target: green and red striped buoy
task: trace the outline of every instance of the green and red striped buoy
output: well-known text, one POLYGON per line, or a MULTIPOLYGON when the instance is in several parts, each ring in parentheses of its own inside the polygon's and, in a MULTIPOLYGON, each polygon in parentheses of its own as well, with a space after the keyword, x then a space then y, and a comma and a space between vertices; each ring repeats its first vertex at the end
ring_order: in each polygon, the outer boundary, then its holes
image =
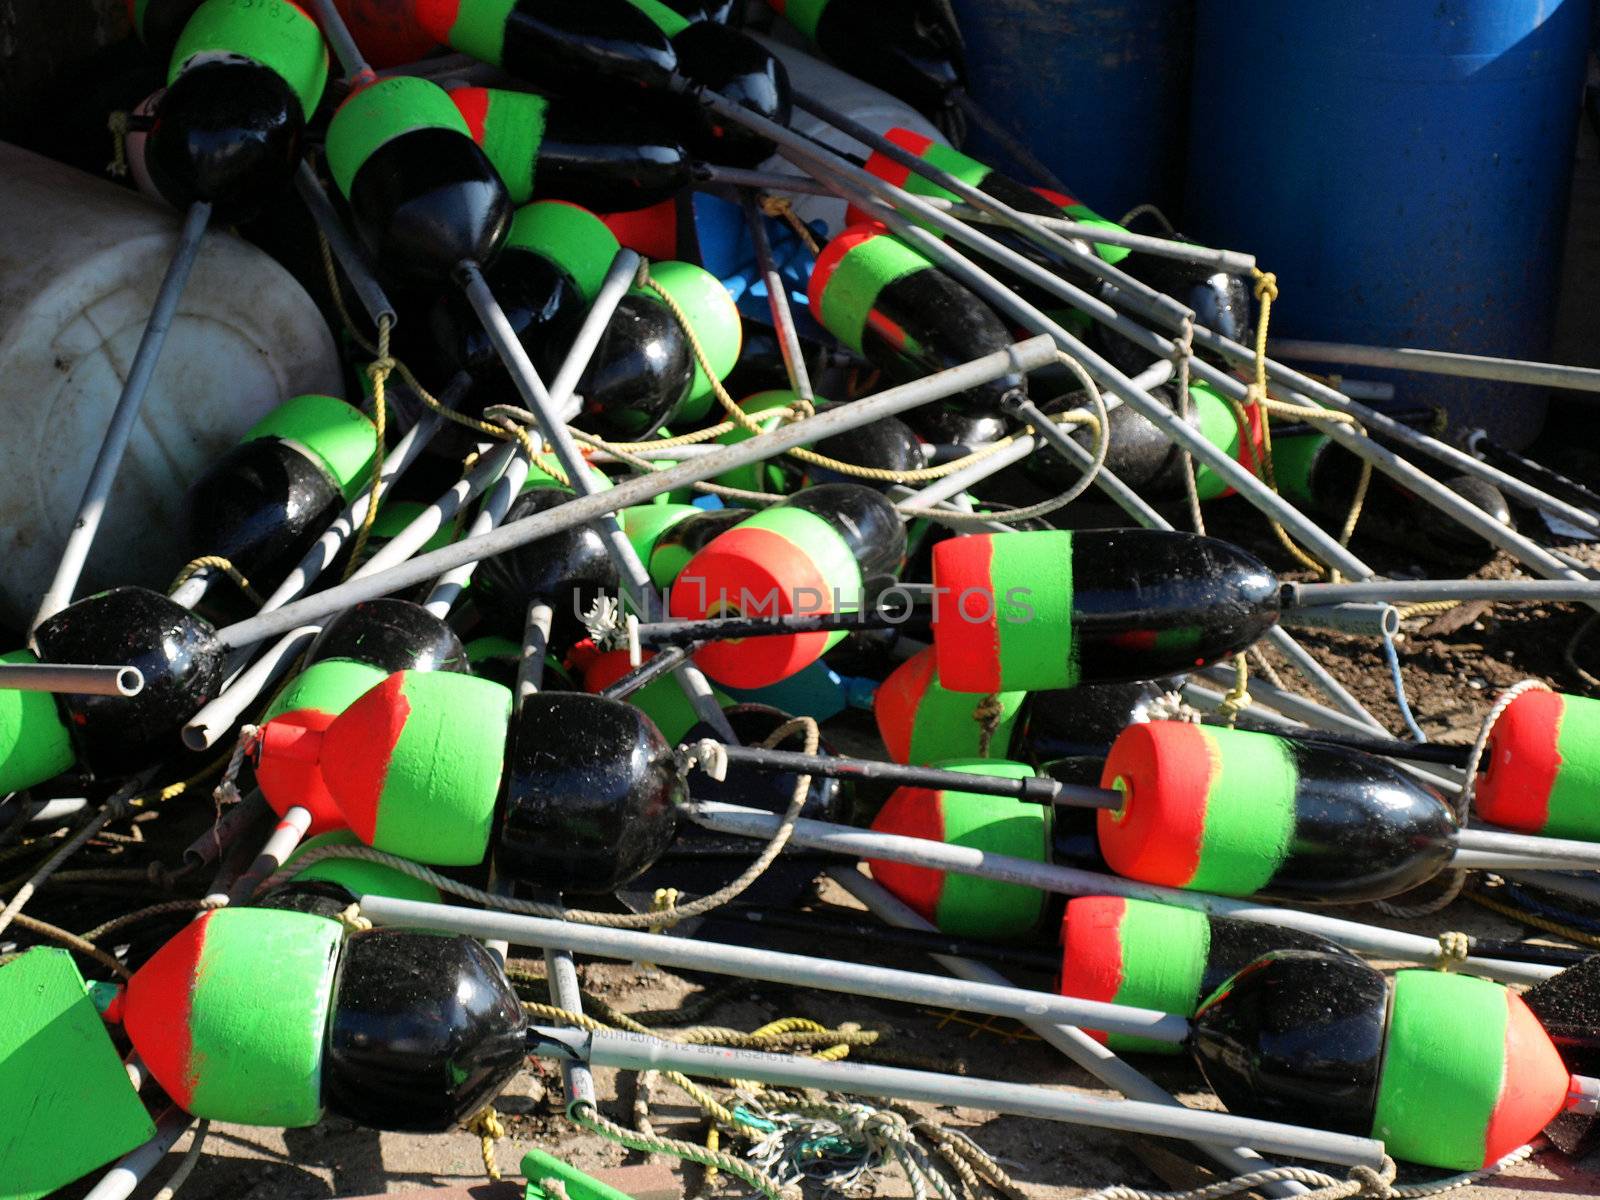
POLYGON ((347 826, 367 845, 423 863, 463 866, 480 864, 488 850, 511 704, 510 690, 489 680, 448 672, 402 671, 381 679, 321 731, 283 720, 269 721, 261 728, 258 771, 285 771, 289 780, 315 769, 347 826))
POLYGON ((1171 720, 1131 725, 1118 736, 1105 763, 1100 785, 1123 793, 1121 809, 1100 811, 1097 824, 1101 851, 1109 865, 1120 874, 1145 882, 1236 896, 1261 895, 1316 902, 1370 900, 1398 894, 1435 876, 1454 854, 1455 819, 1442 799, 1385 760, 1352 751, 1295 743, 1266 734, 1171 720))
MULTIPOLYGON (((884 134, 885 139, 916 157, 1015 210, 1038 216, 1057 217, 1122 233, 1122 227, 1098 215, 1076 198, 1043 188, 1029 188, 980 161, 913 130, 895 126, 884 134)), ((865 165, 868 172, 917 196, 960 201, 959 197, 880 151, 874 151, 865 165)), ((1127 247, 1095 243, 1096 253, 1106 262, 1116 264, 1132 253, 1127 247)), ((849 219, 853 221, 864 216, 857 212, 849 219)))
MULTIPOLYGON (((1051 809, 1041 804, 964 792, 905 787, 896 789, 870 825, 876 832, 927 839, 1041 863, 1051 859, 1051 809)), ((1037 931, 1048 907, 1045 893, 1029 887, 884 860, 869 860, 874 879, 944 932, 957 935, 1002 938, 1023 938, 1037 931)), ((941 761, 929 765, 968 773, 1020 779, 1035 775, 1028 765, 999 759, 941 761)))
POLYGON ((1535 689, 1517 696, 1498 717, 1488 739, 1484 755, 1486 770, 1477 783, 1474 798, 1475 810, 1488 821, 1522 832, 1600 841, 1600 700, 1535 689))
MULTIPOLYGON (((293 678, 272 700, 262 716, 262 726, 293 727, 312 734, 320 735, 358 699, 385 679, 384 672, 368 664, 347 659, 332 659, 313 664, 293 678)), ((347 827, 345 817, 330 794, 316 762, 288 756, 264 755, 256 767, 256 782, 268 802, 280 816, 296 805, 305 808, 313 816, 308 832, 311 836, 347 827)))
POLYGON ((1130 529, 969 535, 940 542, 933 550, 934 634, 940 680, 946 689, 963 692, 1032 691, 1068 688, 1084 683, 1153 679, 1213 663, 1249 647, 1277 621, 1279 585, 1274 575, 1252 556, 1226 542, 1181 532, 1130 529))
POLYGON ((874 694, 873 710, 877 728, 893 762, 924 765, 943 758, 982 758, 988 753, 1000 758, 1007 755, 1026 693, 1015 691, 981 696, 966 692, 953 692, 940 685, 935 650, 930 646, 907 660, 886 677, 874 694))
MULTIPOLYGON (((0 794, 7 794, 40 784, 70 769, 76 760, 70 732, 54 695, 50 693, 0 688, 0 794)), ((0 654, 0 664, 35 664, 41 660, 30 650, 18 650, 0 654)))

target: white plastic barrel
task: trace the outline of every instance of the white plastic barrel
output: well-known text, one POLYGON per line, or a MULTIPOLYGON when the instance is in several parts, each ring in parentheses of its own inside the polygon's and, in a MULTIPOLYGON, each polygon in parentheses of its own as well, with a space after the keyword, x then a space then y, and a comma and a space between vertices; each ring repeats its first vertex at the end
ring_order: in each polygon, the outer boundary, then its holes
MULTIPOLYGON (((925 117, 899 99, 823 61, 781 39, 758 34, 757 39, 784 63, 794 89, 823 100, 827 105, 881 135, 896 127, 906 128, 947 146, 948 141, 925 117)), ((832 148, 863 159, 870 155, 871 149, 796 106, 789 127, 832 148)), ((829 238, 843 229, 847 205, 843 200, 809 195, 791 196, 794 211, 806 222, 824 220, 829 238)), ((792 173, 798 168, 780 156, 773 156, 762 169, 792 173)))
MULTIPOLYGON (((130 191, 0 142, 0 624, 24 628, 50 578, 176 240, 179 215, 130 191)), ((333 339, 315 304, 292 276, 271 258, 222 228, 212 228, 190 276, 115 485, 78 594, 130 582, 163 589, 185 562, 182 503, 186 487, 269 409, 292 395, 308 392, 344 395, 333 339)))

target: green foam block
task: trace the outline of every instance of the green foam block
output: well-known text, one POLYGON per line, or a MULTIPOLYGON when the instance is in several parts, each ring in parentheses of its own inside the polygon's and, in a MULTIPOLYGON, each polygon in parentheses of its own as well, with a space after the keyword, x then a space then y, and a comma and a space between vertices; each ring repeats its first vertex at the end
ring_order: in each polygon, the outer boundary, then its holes
MULTIPOLYGON (((52 694, 0 688, 0 795, 34 786, 67 770, 74 764, 74 754, 68 731, 52 694)), ((29 651, 21 650, 0 655, 0 664, 35 664, 39 659, 29 651)))
POLYGON ((36 1200, 117 1158, 155 1136, 154 1125, 129 1080, 116 1049, 68 951, 39 946, 0 969, 0 1200, 36 1200))

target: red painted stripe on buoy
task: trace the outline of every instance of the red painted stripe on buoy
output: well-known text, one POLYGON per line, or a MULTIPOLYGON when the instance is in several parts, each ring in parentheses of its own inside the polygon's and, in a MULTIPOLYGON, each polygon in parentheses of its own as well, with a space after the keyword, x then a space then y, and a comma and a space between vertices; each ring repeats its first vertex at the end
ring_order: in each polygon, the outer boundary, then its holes
POLYGON ((1537 690, 1517 696, 1497 720, 1486 745, 1487 769, 1476 790, 1474 805, 1479 815, 1491 822, 1524 832, 1539 832, 1548 823, 1550 799, 1562 764, 1559 748, 1559 734, 1566 702, 1559 693, 1537 690))
POLYGON ((151 1074, 177 1105, 187 1110, 191 1105, 197 1080, 196 1066, 193 1062, 192 1004, 207 927, 215 913, 209 912, 187 924, 141 966, 128 983, 123 1006, 123 1027, 151 1074))
POLYGON ((477 87, 466 87, 451 90, 449 96, 465 120, 473 140, 480 146, 484 145, 486 122, 490 101, 489 89, 477 87))
POLYGON ((907 660, 886 678, 873 697, 873 710, 877 728, 892 760, 898 763, 908 763, 919 709, 932 683, 935 673, 935 656, 925 651, 907 660))
POLYGON ((1043 187, 1034 187, 1032 190, 1050 203, 1061 208, 1067 208, 1079 205, 1080 201, 1069 195, 1043 187))
POLYGON ((875 223, 863 223, 850 226, 828 242, 817 259, 808 286, 807 295, 812 314, 819 322, 822 309, 822 299, 829 281, 846 254, 855 247, 887 232, 883 225, 875 223))
MULTIPOLYGON (((274 811, 281 816, 294 806, 303 807, 313 815, 307 833, 308 838, 346 827, 346 822, 321 773, 320 764, 285 755, 264 753, 256 769, 256 783, 274 811)), ((262 728, 268 730, 277 725, 301 728, 313 734, 322 734, 336 718, 335 714, 315 709, 303 708, 281 713, 262 728)))
POLYGON ((1504 1044, 1504 1067, 1501 1094, 1489 1118, 1485 1136, 1485 1167, 1529 1141, 1565 1108, 1570 1075, 1544 1028, 1520 997, 1507 989, 1508 1016, 1504 1044))
POLYGON ((994 540, 988 536, 975 535, 952 538, 940 543, 933 550, 933 581, 937 589, 935 614, 932 623, 940 680, 948 690, 983 693, 1001 690, 999 606, 993 602, 992 565, 994 540), (985 608, 986 620, 971 619, 970 606, 962 602, 975 592, 991 598, 985 608))
POLYGON ((412 9, 416 23, 433 39, 442 44, 448 44, 450 34, 458 19, 462 0, 412 0, 412 9))
POLYGON ((1183 722, 1163 721, 1130 725, 1117 737, 1102 772, 1101 787, 1121 787, 1125 801, 1119 811, 1100 810, 1097 826, 1101 852, 1108 864, 1119 874, 1145 882, 1181 887, 1190 883, 1199 867, 1208 797, 1215 769, 1211 744, 1200 727, 1183 722))
POLYGON ((360 697, 329 727, 329 742, 335 739, 351 752, 325 754, 320 769, 351 830, 365 843, 371 844, 376 832, 379 807, 391 757, 410 713, 410 703, 403 693, 405 674, 397 671, 360 697))
POLYGON ((624 247, 653 260, 664 261, 678 259, 678 207, 676 198, 670 198, 649 207, 621 212, 596 214, 624 247))
MULTIPOLYGON (((940 842, 944 841, 944 824, 941 806, 943 793, 920 788, 900 788, 893 793, 873 821, 871 827, 874 831, 940 842)), ((874 879, 927 920, 933 922, 945 880, 944 873, 933 869, 874 859, 868 859, 874 879)))
MULTIPOLYGON (((1120 897, 1091 896, 1072 899, 1067 905, 1061 927, 1062 962, 1057 991, 1065 996, 1110 1003, 1115 1001, 1125 976, 1121 928, 1126 912, 1126 900, 1120 897)), ((1088 1035, 1103 1043, 1108 1037, 1103 1031, 1088 1029, 1088 1035)))

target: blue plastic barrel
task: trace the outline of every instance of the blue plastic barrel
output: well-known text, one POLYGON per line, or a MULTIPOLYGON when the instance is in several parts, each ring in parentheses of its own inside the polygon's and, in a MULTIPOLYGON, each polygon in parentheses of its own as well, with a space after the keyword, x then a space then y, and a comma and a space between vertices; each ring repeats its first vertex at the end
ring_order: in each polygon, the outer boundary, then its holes
MULTIPOLYGON (((1252 251, 1279 279, 1283 299, 1274 309, 1273 332, 1290 337, 1537 358, 1548 353, 1589 27, 1586 0, 1315 0, 1199 0, 1185 227, 1196 238, 1252 251)), ((1462 421, 1480 424, 1513 444, 1527 444, 1542 424, 1545 399, 1536 389, 1394 374, 1406 397, 1444 404, 1462 421)))
MULTIPOLYGON (((1112 220, 1138 204, 1153 202, 1170 209, 1181 196, 1194 0, 954 0, 953 6, 965 40, 971 95, 1086 203, 1112 220)), ((975 123, 969 125, 969 152, 1031 183, 1036 181, 975 123)))

